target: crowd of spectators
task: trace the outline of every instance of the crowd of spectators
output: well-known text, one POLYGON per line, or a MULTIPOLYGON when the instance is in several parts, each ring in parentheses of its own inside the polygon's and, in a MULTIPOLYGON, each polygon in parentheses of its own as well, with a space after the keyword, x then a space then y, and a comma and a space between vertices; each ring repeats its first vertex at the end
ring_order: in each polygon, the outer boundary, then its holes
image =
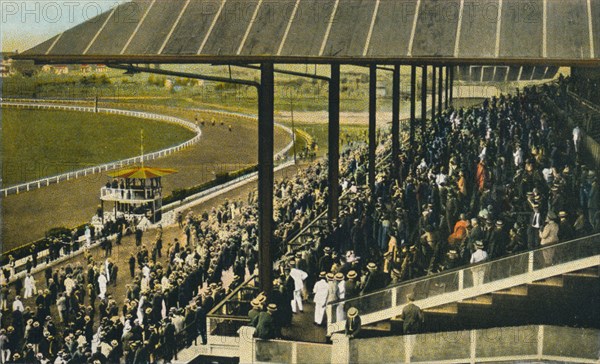
MULTIPOLYGON (((393 171, 391 159, 379 166, 373 197, 367 190, 359 188, 331 226, 313 234, 314 243, 282 261, 277 272, 275 294, 257 297, 253 302, 253 316, 271 304, 271 314, 281 317, 274 321, 284 326, 290 322, 289 301, 294 306, 298 291, 314 293, 315 324, 323 326, 326 304, 357 296, 408 280, 469 264, 479 263, 596 232, 600 229, 598 185, 595 169, 585 166, 569 129, 558 116, 545 113, 547 102, 564 106, 566 98, 565 80, 556 84, 527 88, 512 95, 504 95, 484 101, 482 105, 465 109, 449 109, 433 121, 414 150, 406 149, 399 156, 400 171, 393 171), (308 274, 299 284, 295 269, 308 274)), ((364 186, 366 165, 364 154, 359 153, 343 164, 344 185, 364 186)), ((338 304, 331 314, 345 320, 347 307, 338 304)), ((484 283, 484 274, 476 273, 474 285, 484 283)), ((545 264, 551 264, 552 254, 547 251, 545 264)), ((388 143, 380 146, 382 153, 388 153, 388 143)), ((280 333, 279 329, 260 332, 280 333)), ((258 328, 260 319, 253 322, 258 328)))
MULTIPOLYGON (((432 122, 415 149, 405 148, 401 155, 388 158, 391 143, 386 135, 380 134, 377 154, 379 162, 374 192, 366 188, 368 167, 367 146, 355 141, 342 150, 340 161, 341 190, 351 198, 342 206, 339 218, 313 234, 305 246, 277 265, 273 292, 263 292, 252 301, 251 321, 257 328, 257 336, 266 339, 281 336, 280 328, 290 324, 293 313, 303 312, 303 303, 314 293, 316 325, 323 325, 326 303, 355 296, 427 274, 431 274, 471 262, 477 251, 485 251, 486 260, 583 235, 598 229, 598 189, 595 173, 583 166, 557 118, 543 112, 543 100, 561 97, 561 87, 543 86, 485 101, 481 106, 457 110, 450 108, 432 122), (400 170, 393 171, 393 158, 399 158, 400 170)), ((86 251, 85 264, 46 269, 45 282, 27 281, 34 303, 24 305, 20 283, 7 286, 4 279, 0 291, 0 307, 3 315, 0 336, 0 363, 139 363, 172 362, 181 344, 207 343, 206 314, 257 269, 257 196, 253 192, 246 201, 229 201, 199 215, 189 213, 178 217, 181 238, 163 243, 162 229, 140 236, 140 245, 129 259, 129 273, 120 272, 109 256, 98 262, 86 251), (127 274, 127 296, 121 305, 111 293, 127 274), (224 287, 223 273, 232 270, 234 279, 224 287)), ((282 246, 299 230, 326 208, 328 198, 327 161, 320 159, 295 176, 276 182, 274 209, 275 228, 273 246, 282 246)), ((344 315, 346 308, 339 306, 336 315, 344 315)))

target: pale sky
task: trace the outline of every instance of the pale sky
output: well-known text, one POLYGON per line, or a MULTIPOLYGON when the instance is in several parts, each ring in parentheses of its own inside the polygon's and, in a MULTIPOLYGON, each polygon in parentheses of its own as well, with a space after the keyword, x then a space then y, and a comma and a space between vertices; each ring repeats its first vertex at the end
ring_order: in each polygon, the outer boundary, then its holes
POLYGON ((50 38, 55 35, 104 12, 121 3, 126 2, 126 0, 44 0, 0 0, 0 51, 24 51, 50 38))

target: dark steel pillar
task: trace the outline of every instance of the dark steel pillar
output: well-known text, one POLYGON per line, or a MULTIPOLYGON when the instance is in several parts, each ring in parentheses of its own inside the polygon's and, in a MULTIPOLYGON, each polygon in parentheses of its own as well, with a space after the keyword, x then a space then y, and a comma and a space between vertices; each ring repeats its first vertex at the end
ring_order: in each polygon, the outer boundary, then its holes
POLYGON ((411 68, 411 73, 410 96, 410 132, 409 136, 410 140, 410 153, 412 157, 412 152, 415 145, 415 137, 416 115, 416 66, 412 65, 411 68))
POLYGON ((439 74, 438 77, 438 114, 440 114, 441 115, 443 107, 443 66, 438 67, 438 69, 439 74))
POLYGON ((421 135, 425 134, 427 115, 427 67, 425 64, 422 68, 421 87, 421 135))
POLYGON ((271 248, 273 229, 273 191, 274 187, 273 164, 274 132, 274 70, 273 63, 262 63, 261 68, 261 82, 259 90, 259 124, 258 131, 259 135, 258 199, 259 259, 259 274, 260 288, 267 293, 271 291, 273 276, 273 264, 271 248))
POLYGON ((450 105, 452 105, 453 101, 453 94, 454 76, 454 67, 450 66, 452 67, 449 67, 449 71, 450 84, 449 93, 450 105))
POLYGON ((435 120, 436 110, 436 83, 437 85, 436 78, 436 67, 432 65, 432 84, 431 88, 432 92, 431 115, 431 121, 435 120))
POLYGON ((377 88, 377 70, 376 65, 370 65, 369 92, 369 158, 368 181, 369 187, 372 193, 374 192, 375 182, 375 155, 377 143, 376 126, 376 116, 377 112, 376 108, 377 104, 377 96, 376 92, 377 88))
POLYGON ((400 65, 395 65, 393 73, 392 94, 392 146, 393 170, 393 175, 398 179, 399 167, 399 158, 400 142, 399 138, 400 132, 400 65))
POLYGON ((449 66, 446 66, 445 88, 445 104, 444 108, 446 108, 447 109, 449 105, 449 66))
POLYGON ((328 157, 329 164, 328 169, 329 193, 329 205, 328 214, 329 220, 338 219, 339 211, 339 138, 340 128, 339 123, 340 101, 340 64, 331 64, 331 75, 329 83, 329 120, 328 135, 329 141, 328 146, 329 150, 328 157))

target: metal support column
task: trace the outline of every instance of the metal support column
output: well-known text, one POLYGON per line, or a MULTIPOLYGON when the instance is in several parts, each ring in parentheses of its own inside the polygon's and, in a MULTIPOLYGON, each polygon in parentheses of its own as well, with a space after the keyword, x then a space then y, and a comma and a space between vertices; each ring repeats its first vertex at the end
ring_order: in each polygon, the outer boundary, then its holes
POLYGON ((274 69, 272 63, 263 63, 261 66, 261 82, 259 90, 259 108, 258 112, 259 126, 259 154, 258 159, 259 163, 258 176, 258 217, 259 239, 259 280, 261 290, 269 293, 272 287, 273 273, 273 264, 271 250, 271 246, 273 230, 273 190, 274 186, 273 165, 274 131, 274 69))
POLYGON ((392 125, 391 129, 392 137, 392 147, 393 169, 393 175, 398 179, 399 167, 399 160, 400 140, 399 141, 400 129, 400 65, 395 65, 393 74, 392 93, 392 125))
POLYGON ((450 67, 448 66, 446 66, 445 78, 445 103, 444 107, 446 110, 449 106, 449 71, 450 67))
POLYGON ((425 134, 427 115, 427 67, 425 64, 422 68, 421 83, 421 135, 424 136, 425 134))
POLYGON ((438 67, 438 69, 439 74, 438 77, 438 114, 440 114, 441 115, 443 107, 443 66, 438 67))
POLYGON ((339 138, 340 128, 339 123, 340 101, 340 64, 331 64, 331 75, 329 83, 329 118, 328 135, 329 141, 328 146, 329 150, 328 157, 329 164, 328 169, 329 193, 329 205, 328 214, 329 220, 338 219, 339 211, 339 138))
POLYGON ((454 67, 450 66, 452 67, 449 67, 449 74, 450 82, 449 95, 450 105, 452 105, 453 101, 453 95, 454 77, 454 67))
POLYGON ((368 171, 368 184, 372 194, 374 192, 375 182, 375 155, 377 143, 376 126, 376 108, 377 96, 376 92, 377 88, 377 69, 375 64, 370 65, 369 82, 369 153, 368 157, 369 162, 368 171))
POLYGON ((410 132, 409 137, 410 143, 410 147, 409 151, 412 158, 413 150, 415 146, 415 135, 416 113, 416 66, 411 66, 411 73, 410 96, 410 132))
POLYGON ((436 83, 437 85, 436 78, 436 67, 432 65, 432 84, 431 88, 432 92, 431 115, 432 124, 435 119, 436 111, 436 83))

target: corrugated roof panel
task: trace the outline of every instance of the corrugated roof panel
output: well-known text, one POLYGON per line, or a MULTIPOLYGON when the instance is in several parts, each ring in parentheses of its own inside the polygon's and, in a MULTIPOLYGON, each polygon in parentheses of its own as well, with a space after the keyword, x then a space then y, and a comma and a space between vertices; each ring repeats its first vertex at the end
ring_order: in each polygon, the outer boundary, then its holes
POLYGON ((223 0, 192 0, 163 50, 163 54, 197 54, 198 51, 211 25, 214 18, 217 14, 223 0))
POLYGON ((210 35, 206 44, 202 50, 201 54, 206 55, 236 55, 239 47, 244 37, 250 23, 255 10, 258 4, 258 0, 227 0, 219 17, 210 35))
POLYGON ((125 54, 158 54, 166 38, 173 26, 185 4, 185 0, 173 0, 165 1, 157 0, 152 7, 146 16, 141 26, 138 30, 131 42, 125 51, 125 54))
POLYGON ((561 3, 555 2, 548 2, 547 11, 547 50, 548 54, 555 58, 580 58, 590 54, 590 47, 589 38, 577 36, 581 34, 589 33, 587 9, 587 0, 570 0, 561 3))
POLYGON ((368 52, 368 56, 404 56, 407 54, 416 6, 416 1, 381 0, 379 7, 370 42, 370 46, 368 52))
MULTIPOLYGON (((600 0, 591 0, 591 14, 593 35, 594 51, 596 58, 600 58, 600 0)), ((587 39, 589 39, 589 30, 586 34, 587 39)))
POLYGON ((43 42, 32 48, 22 53, 25 55, 30 54, 42 55, 46 53, 51 47, 53 45, 60 35, 61 34, 59 34, 43 42))
POLYGON ((296 3, 296 0, 284 0, 274 1, 263 1, 249 34, 246 40, 241 54, 276 54, 278 50, 296 3))
POLYGON ((421 2, 412 51, 412 56, 453 56, 455 44, 457 26, 459 17, 460 1, 456 0, 421 0, 421 2))
POLYGON ((473 0, 469 1, 465 1, 463 9, 459 43, 458 56, 467 57, 478 57, 482 56, 495 58, 495 47, 497 32, 498 6, 500 0, 494 0, 476 1, 473 0))
POLYGON ((543 21, 542 17, 543 9, 543 0, 530 0, 526 1, 518 0, 502 0, 502 7, 501 32, 499 57, 540 58, 543 56, 542 51, 543 38, 542 34, 543 26, 543 21))
POLYGON ((150 0, 136 0, 136 1, 125 3, 119 6, 102 31, 88 50, 87 55, 118 55, 126 44, 136 28, 146 11, 150 3, 150 0))
POLYGON ((92 40, 96 35, 112 11, 108 11, 84 23, 78 25, 64 32, 60 39, 52 49, 51 54, 55 54, 74 55, 81 54, 85 51, 92 40))
POLYGON ((373 15, 375 7, 376 1, 370 0, 340 0, 333 23, 323 54, 331 56, 336 55, 340 56, 355 55, 362 56, 373 15))
POLYGON ((318 56, 335 2, 335 0, 301 0, 284 45, 281 55, 286 56, 302 55, 307 56, 318 56))

